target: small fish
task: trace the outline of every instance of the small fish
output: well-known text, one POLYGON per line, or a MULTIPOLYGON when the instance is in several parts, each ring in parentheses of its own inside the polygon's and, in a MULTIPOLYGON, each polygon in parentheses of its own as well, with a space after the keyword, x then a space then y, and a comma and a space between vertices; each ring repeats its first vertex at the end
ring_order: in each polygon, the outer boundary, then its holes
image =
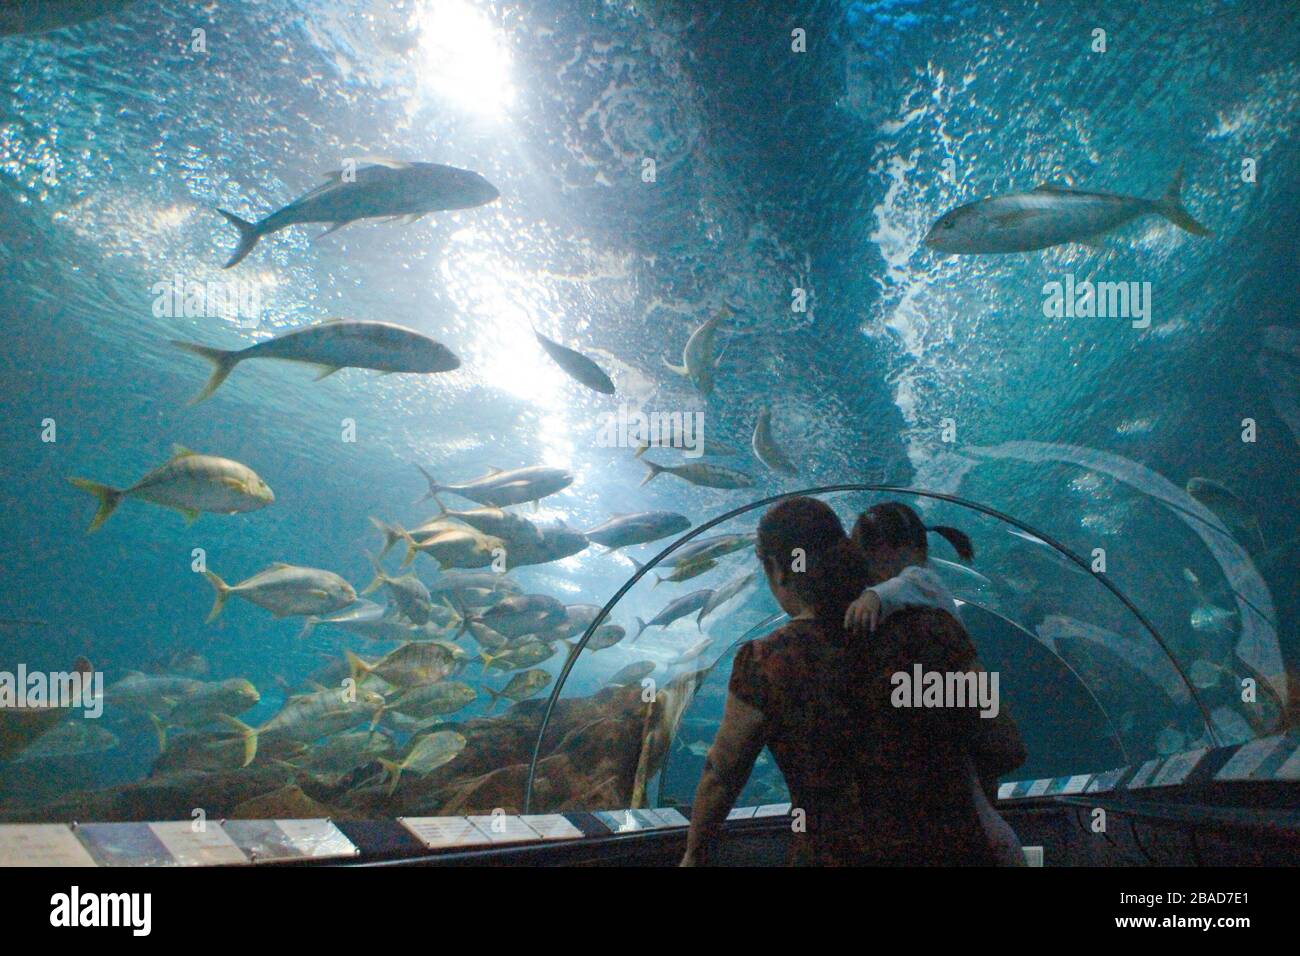
POLYGON ((602 624, 593 634, 591 638, 585 646, 586 650, 594 652, 614 646, 623 640, 626 635, 626 631, 622 626, 615 624, 602 624))
POLYGON ((540 528, 541 539, 540 543, 523 540, 516 541, 512 546, 507 548, 505 556, 505 566, 507 570, 521 567, 548 563, 562 559, 578 553, 588 547, 589 542, 585 535, 561 525, 557 527, 540 528))
POLYGON ((657 665, 653 661, 646 660, 632 663, 619 670, 606 681, 606 686, 626 686, 640 683, 646 677, 654 671, 657 665))
POLYGON ((1230 526, 1246 532, 1256 539, 1262 550, 1266 547, 1260 523, 1256 514, 1241 498, 1221 483, 1202 477, 1193 477, 1188 481, 1185 489, 1189 495, 1216 514, 1230 526))
POLYGON ((485 669, 496 669, 506 671, 530 668, 542 663, 554 656, 556 649, 552 644, 537 640, 530 637, 524 637, 491 654, 484 652, 480 653, 485 669))
POLYGON ((367 595, 384 586, 393 604, 401 614, 415 625, 422 625, 429 622, 432 611, 432 601, 430 593, 427 588, 413 572, 396 578, 389 576, 376 558, 366 553, 375 570, 375 578, 362 590, 361 595, 367 595))
MULTIPOLYGON (((663 583, 680 583, 698 576, 714 568, 717 564, 717 559, 705 557, 678 562, 673 565, 671 574, 666 577, 655 574, 655 587, 663 583)), ((638 569, 645 567, 637 559, 629 558, 638 569)))
POLYGON ((478 698, 478 693, 474 688, 462 682, 444 680, 407 689, 402 692, 387 705, 387 709, 415 719, 425 719, 435 716, 442 716, 460 711, 478 698))
POLYGON ((740 450, 726 443, 713 438, 689 432, 677 418, 669 418, 669 427, 648 436, 642 434, 633 457, 640 458, 650 447, 671 449, 694 452, 698 450, 700 454, 718 457, 733 457, 740 454, 740 450))
POLYGON ((697 618, 697 629, 702 629, 702 622, 704 618, 732 599, 738 596, 752 585, 756 579, 757 573, 753 571, 741 573, 713 592, 709 598, 702 607, 697 618))
POLYGON ((585 533, 586 537, 612 551, 634 545, 648 543, 688 531, 692 525, 690 519, 677 513, 658 511, 651 511, 630 514, 624 513, 617 514, 585 533))
POLYGON ((717 559, 754 545, 757 537, 756 532, 748 533, 726 533, 699 539, 689 542, 678 549, 661 563, 665 566, 672 567, 682 563, 692 563, 702 560, 717 559))
POLYGON ((176 445, 171 458, 125 490, 77 478, 67 479, 75 486, 97 497, 99 507, 87 531, 94 532, 107 520, 124 498, 131 497, 179 510, 190 523, 202 512, 232 514, 256 510, 268 505, 275 500, 271 489, 251 468, 233 460, 196 453, 176 445))
POLYGON ((417 541, 413 535, 407 534, 407 550, 401 565, 407 567, 419 552, 435 560, 443 571, 453 568, 469 569, 487 567, 492 563, 495 553, 505 550, 505 544, 498 538, 485 535, 467 526, 445 528, 417 541))
MULTIPOLYGON (((7 761, 32 746, 42 737, 53 730, 71 711, 71 707, 63 707, 52 704, 41 706, 11 707, 0 707, 0 763, 7 761)), ((91 664, 85 657, 77 657, 71 670, 84 675, 90 675, 95 672, 91 664)))
POLYGON ((319 689, 311 693, 296 695, 287 699, 279 711, 260 727, 254 728, 227 714, 218 714, 218 720, 232 730, 242 742, 244 751, 241 766, 248 766, 255 759, 260 740, 269 739, 308 742, 350 729, 368 719, 376 721, 385 703, 382 694, 362 688, 350 689, 319 689))
POLYGON ((174 346, 207 360, 214 366, 207 384, 188 404, 195 405, 212 395, 240 362, 256 358, 275 359, 315 365, 320 371, 317 381, 345 368, 361 368, 390 373, 430 374, 450 371, 460 367, 460 361, 449 349, 428 336, 390 323, 366 321, 352 321, 337 318, 293 330, 243 349, 227 350, 179 340, 171 340, 174 346))
POLYGON ((1086 242, 1144 215, 1160 215, 1183 230, 1202 237, 1212 234, 1188 213, 1181 201, 1182 175, 1181 168, 1162 198, 1155 200, 1104 193, 1091 193, 1043 184, 1028 193, 1016 193, 969 203, 942 215, 924 238, 924 245, 939 252, 958 254, 995 254, 1031 251, 1069 242, 1086 242))
MULTIPOLYGON (((432 620, 428 625, 418 626, 403 617, 391 614, 385 607, 367 600, 359 600, 356 604, 329 616, 308 616, 298 637, 306 638, 321 624, 332 625, 372 641, 405 641, 437 638, 442 632, 432 620)), ((430 610, 431 616, 439 616, 439 605, 433 605, 430 610)))
POLYGON ((394 793, 403 772, 425 775, 455 759, 465 747, 467 742, 465 736, 453 731, 440 731, 419 737, 400 763, 379 757, 380 763, 389 775, 389 784, 387 792, 390 796, 394 793))
POLYGON ((43 735, 16 757, 15 763, 90 755, 115 750, 120 744, 118 737, 95 721, 84 718, 73 718, 62 723, 43 735))
POLYGON ((492 697, 489 713, 500 699, 504 698, 517 702, 522 702, 535 694, 550 683, 552 679, 552 675, 540 669, 531 669, 515 674, 503 689, 499 691, 485 685, 482 689, 492 697))
POLYGON ((401 161, 368 157, 369 165, 361 167, 346 182, 342 170, 330 173, 325 183, 257 222, 249 222, 225 210, 217 210, 239 231, 239 244, 224 268, 231 268, 247 256, 262 237, 296 224, 332 223, 325 235, 357 220, 380 217, 406 217, 410 222, 431 211, 469 208, 489 203, 499 198, 499 192, 478 173, 434 163, 401 161))
POLYGON ((568 348, 544 336, 534 328, 535 336, 546 352, 565 373, 581 384, 600 393, 611 395, 615 394, 615 386, 611 379, 595 362, 578 352, 568 348))
POLYGON ((539 594, 523 594, 508 596, 480 613, 463 615, 459 624, 462 631, 471 623, 478 623, 508 637, 520 637, 541 632, 549 631, 566 622, 567 616, 565 605, 551 596, 539 594))
POLYGON ((269 611, 277 618, 289 616, 324 615, 352 604, 357 598, 356 592, 348 582, 333 572, 276 562, 268 568, 232 587, 211 571, 204 571, 205 576, 216 592, 214 603, 205 623, 210 623, 218 617, 230 595, 237 596, 269 611))
POLYGON ((776 444, 771 432, 771 415, 769 407, 762 407, 759 412, 752 439, 752 447, 757 458, 771 471, 793 476, 798 475, 798 470, 776 444))
POLYGON ((679 619, 702 609, 714 592, 711 588, 696 591, 673 600, 648 622, 636 617, 639 628, 633 640, 633 644, 647 628, 655 626, 666 627, 679 619))
POLYGON ((345 652, 352 679, 358 683, 368 676, 373 675, 396 687, 412 687, 437 682, 461 669, 467 657, 464 651, 454 645, 443 642, 423 641, 404 644, 373 663, 366 661, 349 651, 345 652))
MULTIPOLYGON (((486 506, 464 511, 449 510, 439 501, 440 514, 436 520, 453 520, 467 525, 486 535, 499 538, 511 548, 515 543, 542 544, 544 535, 534 523, 521 516, 497 507, 486 506)), ((417 534, 419 529, 412 533, 417 534)))
POLYGON ((726 307, 692 332, 684 348, 681 367, 674 365, 665 358, 662 363, 671 371, 690 380, 699 393, 706 396, 713 392, 716 372, 721 356, 714 356, 714 343, 718 327, 723 318, 732 314, 726 307))
POLYGON ((532 466, 508 471, 492 468, 486 475, 458 485, 440 485, 423 467, 417 466, 428 482, 429 490, 424 499, 435 498, 442 492, 450 492, 481 504, 499 508, 538 500, 567 488, 574 480, 573 475, 565 469, 543 466, 532 466))
POLYGON ((642 463, 648 467, 648 475, 639 483, 643 486, 662 473, 672 474, 694 485, 722 489, 735 489, 752 487, 754 483, 753 478, 744 472, 718 465, 704 462, 689 462, 675 466, 663 466, 642 458, 642 463))

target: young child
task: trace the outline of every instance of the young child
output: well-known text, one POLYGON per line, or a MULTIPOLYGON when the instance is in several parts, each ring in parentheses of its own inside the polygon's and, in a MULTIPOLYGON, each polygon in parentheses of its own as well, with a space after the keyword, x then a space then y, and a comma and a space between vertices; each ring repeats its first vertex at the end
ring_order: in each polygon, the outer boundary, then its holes
MULTIPOLYGON (((959 620, 957 602, 935 572, 924 563, 929 556, 924 534, 931 529, 952 543, 963 560, 972 560, 974 553, 969 538, 956 529, 944 527, 926 528, 912 509, 893 502, 863 514, 854 530, 854 537, 859 546, 878 545, 907 563, 896 575, 866 589, 849 607, 845 616, 845 629, 858 634, 873 633, 886 618, 906 608, 928 607, 946 611, 959 620)), ((974 762, 968 758, 967 765, 975 808, 999 866, 1026 866, 1023 851, 1016 833, 995 809, 979 778, 974 762)))

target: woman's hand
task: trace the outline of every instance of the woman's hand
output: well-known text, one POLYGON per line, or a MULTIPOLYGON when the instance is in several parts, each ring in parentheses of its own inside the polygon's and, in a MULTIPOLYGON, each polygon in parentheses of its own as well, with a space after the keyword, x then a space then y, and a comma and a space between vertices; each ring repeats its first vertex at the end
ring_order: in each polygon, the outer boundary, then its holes
POLYGON ((846 611, 844 621, 844 628, 852 633, 859 635, 874 632, 878 624, 881 605, 878 595, 872 590, 867 590, 861 596, 851 603, 846 611))

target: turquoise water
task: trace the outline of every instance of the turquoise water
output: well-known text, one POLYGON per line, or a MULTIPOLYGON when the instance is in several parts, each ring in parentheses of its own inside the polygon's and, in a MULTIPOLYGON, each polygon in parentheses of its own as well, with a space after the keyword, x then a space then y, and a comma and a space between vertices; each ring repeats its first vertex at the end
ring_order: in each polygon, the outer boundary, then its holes
MULTIPOLYGON (((1030 772, 1103 769, 1127 758, 1264 734, 1285 724, 1300 647, 1295 625, 1300 336, 1295 322, 1300 18, 1291 5, 1254 3, 1014 4, 833 2, 798 4, 370 2, 139 2, 54 33, 0 38, 0 212, 4 473, 2 619, 0 631, 0 666, 62 670, 81 654, 113 681, 201 654, 207 679, 246 677, 262 698, 241 720, 261 724, 322 665, 350 650, 372 660, 387 649, 325 626, 300 639, 301 624, 236 600, 206 626, 213 591, 191 567, 195 547, 232 584, 277 560, 331 570, 361 589, 379 541, 369 516, 413 526, 434 513, 416 462, 446 483, 537 463, 569 469, 575 482, 523 516, 587 530, 617 512, 676 510, 698 524, 763 496, 819 485, 875 482, 958 495, 1017 518, 1087 559, 1103 548, 1107 576, 1160 634, 1185 672, 1200 660, 1216 668, 1199 712, 1151 634, 1112 593, 996 519, 945 503, 925 504, 927 520, 970 530, 987 585, 946 571, 958 595, 1009 620, 969 619, 985 653, 1023 681, 1012 705, 1033 741, 1030 772), (1011 256, 939 257, 921 244, 931 224, 954 205, 1045 184, 1157 198, 1182 166, 1184 203, 1215 235, 1201 239, 1148 216, 1102 239, 1011 256), (237 239, 215 208, 258 219, 312 188, 352 156, 441 162, 478 171, 502 193, 498 202, 403 224, 363 222, 316 241, 325 226, 297 226, 264 239, 240 266, 221 270, 237 239), (204 404, 187 407, 208 371, 170 339, 236 348, 330 316, 393 322, 437 338, 461 358, 458 371, 424 377, 348 369, 324 380, 291 363, 247 362, 204 404), (94 502, 64 480, 77 475, 124 488, 167 458, 174 444, 248 463, 276 492, 271 507, 187 523, 177 512, 130 500, 90 536, 94 502), (753 475, 753 489, 717 491, 646 473, 630 449, 604 446, 600 428, 620 408, 703 414, 706 433, 744 451, 719 462, 753 475), (1045 317, 1045 282, 1150 282, 1150 319, 1045 317), (257 315, 156 315, 157 286, 240 280, 261 299, 257 315), (726 306, 716 391, 705 397, 668 371, 693 329, 726 306), (1264 543, 1218 519, 1182 490, 1195 475, 1227 485, 1259 520, 1264 543), (598 361, 619 389, 605 397, 570 380, 535 343, 529 325, 598 361), (799 476, 771 473, 747 449, 761 407, 799 476), (1086 687, 1099 701, 1081 746, 1061 715, 1086 687), (1258 682, 1262 704, 1238 699, 1242 677, 1258 682), (1121 729, 1122 749, 1107 737, 1102 711, 1121 729)), ((290 781, 330 808, 375 813, 390 806, 358 779, 333 786, 265 764, 187 780, 175 805, 139 793, 117 800, 80 794, 161 776, 153 727, 108 711, 114 748, 18 762, 0 772, 6 815, 60 817, 76 799, 105 815, 157 814, 211 802, 222 812, 290 781)), ((579 658, 561 695, 588 700, 622 666, 649 659, 658 687, 717 662, 686 711, 666 779, 644 799, 689 800, 695 743, 712 739, 732 643, 776 610, 766 593, 751 591, 696 629, 691 619, 630 644, 637 625, 678 594, 722 584, 753 563, 746 549, 685 584, 639 583, 610 613, 630 638, 579 658)), ((439 811, 467 780, 506 770, 484 806, 514 805, 524 745, 513 738, 399 788, 393 809, 439 811)), ((557 562, 510 572, 525 591, 602 606, 635 570, 631 561, 595 546, 557 562)), ((552 806, 626 805, 637 739, 624 758, 552 790, 552 806)), ((499 689, 508 677, 470 662, 458 679, 499 689)), ((780 795, 769 764, 751 784, 755 799, 780 795)), ((833 495, 846 520, 877 495, 833 495)), ((749 512, 715 530, 752 531, 760 512, 749 512)), ((536 730, 536 703, 511 712, 521 728, 536 730)), ((486 693, 454 721, 488 714, 486 693)), ((643 562, 672 539, 629 549, 643 562)), ((432 585, 437 567, 421 557, 413 567, 432 585)), ((563 652, 539 666, 558 675, 563 652)))

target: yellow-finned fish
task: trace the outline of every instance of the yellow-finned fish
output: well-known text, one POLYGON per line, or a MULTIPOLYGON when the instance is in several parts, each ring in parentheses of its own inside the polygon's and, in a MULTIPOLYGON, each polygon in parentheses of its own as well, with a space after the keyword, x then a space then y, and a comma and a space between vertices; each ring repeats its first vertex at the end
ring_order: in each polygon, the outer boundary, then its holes
POLYGON ((459 367, 460 361, 446 346, 423 334, 391 323, 333 318, 294 330, 242 349, 228 350, 172 339, 172 345, 212 362, 213 370, 206 386, 188 403, 194 405, 210 397, 240 362, 256 358, 275 359, 315 365, 321 370, 318 380, 345 368, 359 368, 391 373, 427 374, 451 371, 459 367))
POLYGON ((233 586, 227 584, 212 571, 204 572, 206 578, 216 591, 216 597, 206 623, 216 620, 229 596, 237 596, 269 611, 277 618, 289 616, 324 615, 352 604, 357 598, 354 588, 345 580, 333 572, 276 562, 268 568, 233 586))
POLYGON ((75 486, 97 497, 100 506, 87 532, 98 530, 125 497, 133 497, 178 510, 192 523, 201 512, 229 514, 258 510, 276 500, 269 486, 248 466, 230 459, 196 453, 180 446, 174 446, 172 457, 128 488, 120 489, 79 478, 67 479, 75 486))

